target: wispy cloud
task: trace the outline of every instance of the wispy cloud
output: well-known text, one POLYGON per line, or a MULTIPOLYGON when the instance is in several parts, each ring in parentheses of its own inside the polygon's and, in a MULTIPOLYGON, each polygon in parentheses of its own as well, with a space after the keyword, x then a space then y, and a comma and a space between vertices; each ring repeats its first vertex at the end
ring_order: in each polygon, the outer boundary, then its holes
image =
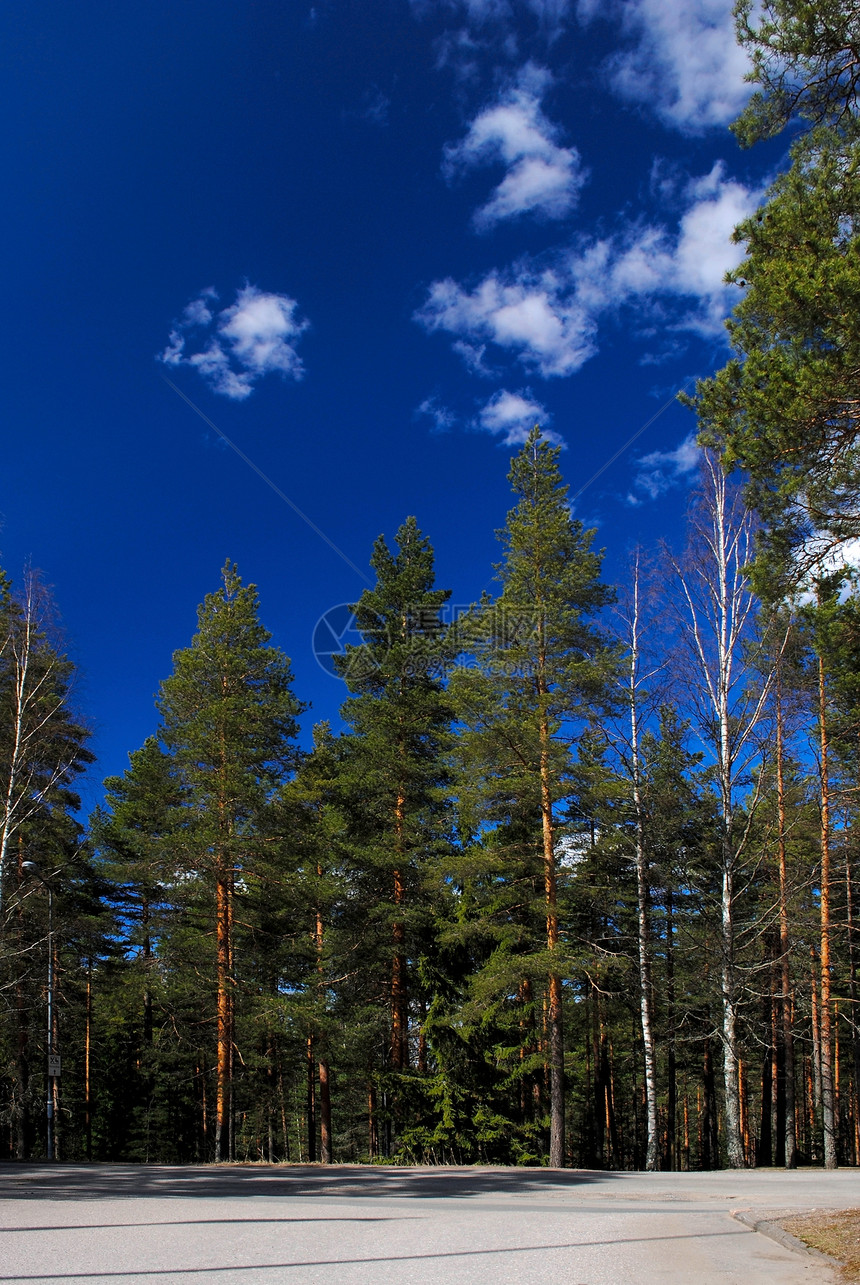
POLYGON ((706 175, 688 184, 682 198, 687 205, 674 229, 661 224, 629 224, 611 237, 580 241, 540 261, 524 259, 505 269, 495 269, 474 285, 463 285, 450 278, 433 283, 415 319, 430 332, 448 332, 459 345, 495 345, 544 378, 574 374, 597 350, 598 324, 603 317, 629 307, 645 319, 658 307, 662 310, 661 327, 675 338, 680 330, 712 337, 722 334, 722 324, 738 293, 724 284, 725 273, 740 261, 743 249, 731 242, 732 228, 755 208, 760 194, 727 177, 719 164, 706 175))
POLYGON ((583 22, 599 16, 620 26, 624 46, 609 57, 605 67, 611 87, 620 97, 649 107, 667 125, 689 135, 717 126, 724 125, 740 113, 752 89, 743 77, 750 66, 746 54, 736 43, 731 0, 592 0, 579 0, 578 13, 583 22))
POLYGON ((518 446, 525 442, 533 426, 540 425, 546 438, 556 444, 564 444, 560 436, 546 428, 552 417, 544 406, 534 399, 530 389, 514 393, 507 390, 500 390, 482 407, 475 421, 475 427, 497 436, 505 446, 518 446))
POLYGON ((449 11, 477 26, 509 21, 516 12, 524 12, 536 17, 544 27, 553 32, 561 26, 572 8, 571 0, 411 0, 412 8, 420 15, 436 10, 449 11))
POLYGON ((477 230, 487 230, 499 222, 529 213, 548 219, 563 219, 574 207, 585 176, 578 151, 572 147, 561 147, 558 141, 559 131, 542 113, 541 100, 551 81, 549 73, 529 63, 520 73, 516 84, 505 91, 497 102, 480 113, 472 122, 464 139, 445 148, 444 171, 449 178, 479 166, 502 163, 508 171, 486 203, 475 212, 473 221, 477 230))
POLYGON ((377 126, 383 127, 388 125, 391 102, 390 97, 381 91, 377 86, 363 93, 358 107, 345 111, 344 116, 352 116, 377 126))
POLYGON ((511 5, 508 0, 412 0, 412 6, 417 12, 422 13, 434 10, 447 10, 463 16, 466 21, 479 25, 508 19, 511 14, 511 5))
MULTIPOLYGON (((653 500, 671 488, 691 478, 698 468, 701 460, 701 452, 696 442, 695 434, 691 432, 673 451, 654 451, 640 458, 636 465, 635 487, 653 500)), ((639 496, 631 495, 628 501, 635 504, 640 502, 639 496)))
POLYGON ((304 368, 295 346, 309 324, 308 320, 297 318, 298 303, 287 295, 263 292, 250 284, 237 291, 235 304, 216 312, 218 294, 210 287, 189 303, 171 330, 167 347, 158 355, 161 361, 171 367, 188 366, 195 368, 214 391, 235 400, 248 398, 259 378, 273 372, 297 380, 303 378, 304 368))
POLYGON ((415 415, 428 417, 432 422, 433 429, 437 432, 447 432, 457 423, 457 416, 452 410, 441 403, 438 397, 434 395, 427 398, 416 408, 415 415))

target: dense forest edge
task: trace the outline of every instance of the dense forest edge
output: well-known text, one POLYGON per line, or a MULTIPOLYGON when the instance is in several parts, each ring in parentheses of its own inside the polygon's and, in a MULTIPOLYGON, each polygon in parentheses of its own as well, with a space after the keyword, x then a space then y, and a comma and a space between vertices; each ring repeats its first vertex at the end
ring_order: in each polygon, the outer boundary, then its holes
POLYGON ((735 236, 744 247, 727 364, 686 399, 698 417, 701 464, 681 547, 632 550, 624 583, 607 585, 593 534, 572 513, 559 450, 536 427, 510 465, 512 506, 501 529, 493 592, 459 614, 436 579, 432 544, 412 516, 371 551, 372 585, 352 607, 361 642, 334 659, 346 691, 340 734, 318 723, 311 750, 299 748, 303 703, 287 659, 264 626, 258 594, 229 559, 158 692, 152 734, 105 787, 105 801, 83 825, 74 783, 93 762, 56 613, 38 574, 0 575, 0 1158, 184 1163, 209 1161, 459 1163, 679 1170, 860 1163, 860 1027, 858 1023, 858 783, 860 776, 860 666, 858 384, 860 359, 860 135, 857 124, 860 18, 846 1, 741 3, 735 13, 757 90, 734 129, 744 146, 791 128, 790 164, 735 236))

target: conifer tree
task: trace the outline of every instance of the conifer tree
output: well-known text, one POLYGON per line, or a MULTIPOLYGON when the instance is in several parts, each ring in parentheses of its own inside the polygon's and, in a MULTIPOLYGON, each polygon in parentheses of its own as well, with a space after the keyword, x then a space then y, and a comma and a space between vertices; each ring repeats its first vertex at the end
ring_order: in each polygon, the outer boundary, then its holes
POLYGON ((736 0, 735 11, 738 40, 753 59, 749 79, 759 87, 732 128, 744 146, 772 137, 799 118, 813 125, 826 125, 847 133, 856 127, 858 92, 860 85, 860 17, 855 0, 764 0, 764 4, 746 0, 736 0))
POLYGON ((122 776, 105 779, 106 808, 97 810, 91 821, 91 834, 101 854, 100 874, 107 880, 116 915, 122 920, 125 938, 137 956, 141 981, 142 1035, 145 1048, 152 1044, 153 1028, 151 977, 154 961, 154 940, 163 928, 167 884, 176 873, 169 846, 171 832, 179 823, 180 792, 171 772, 171 760, 154 737, 148 737, 141 749, 129 754, 129 767, 122 776))
POLYGON ((495 603, 485 602, 472 618, 470 643, 480 663, 477 669, 462 668, 451 678, 466 751, 483 768, 474 785, 484 794, 485 819, 498 824, 510 807, 525 804, 538 826, 544 910, 543 972, 546 984, 550 1097, 550 1165, 564 1165, 564 1050, 562 977, 567 968, 560 928, 558 882, 559 807, 568 792, 570 749, 578 727, 610 705, 610 679, 616 655, 593 619, 612 595, 599 578, 601 557, 591 549, 591 536, 570 513, 559 466, 560 449, 549 444, 536 426, 512 465, 509 477, 517 501, 500 536, 505 555, 496 572, 503 588, 495 603))
POLYGON ((234 923, 237 877, 252 864, 259 847, 261 824, 275 792, 296 765, 297 716, 303 708, 293 694, 290 663, 260 622, 256 587, 243 585, 233 564, 228 561, 222 571, 222 588, 206 597, 198 612, 198 630, 189 647, 174 653, 174 672, 161 686, 158 704, 163 720, 161 736, 173 760, 173 771, 182 794, 182 848, 186 869, 208 888, 214 900, 217 1053, 216 1057, 215 1160, 229 1159, 236 972, 234 923))
POLYGON ((395 552, 379 537, 370 562, 378 578, 373 589, 365 590, 355 608, 356 625, 364 639, 362 646, 349 648, 339 666, 351 693, 341 712, 351 731, 344 744, 339 787, 349 815, 348 836, 353 865, 353 910, 358 902, 377 927, 377 951, 364 961, 387 979, 388 1030, 380 1035, 387 1045, 387 1066, 401 1075, 410 1067, 410 1004, 415 999, 417 946, 427 915, 423 884, 428 860, 447 840, 447 805, 442 788, 448 775, 443 759, 452 718, 443 686, 446 650, 441 613, 451 593, 435 588, 434 554, 412 516, 397 530, 395 552))
POLYGON ((815 132, 794 145, 792 168, 776 180, 762 209, 739 225, 734 238, 746 245, 746 258, 728 277, 745 290, 727 325, 735 355, 714 377, 699 383, 695 402, 703 441, 721 454, 725 467, 741 467, 746 473, 748 501, 764 520, 765 530, 759 540, 760 588, 779 601, 787 567, 795 580, 833 568, 845 542, 860 533, 856 502, 860 473, 857 448, 858 408, 855 374, 860 360, 860 273, 857 254, 860 243, 860 142, 815 132))

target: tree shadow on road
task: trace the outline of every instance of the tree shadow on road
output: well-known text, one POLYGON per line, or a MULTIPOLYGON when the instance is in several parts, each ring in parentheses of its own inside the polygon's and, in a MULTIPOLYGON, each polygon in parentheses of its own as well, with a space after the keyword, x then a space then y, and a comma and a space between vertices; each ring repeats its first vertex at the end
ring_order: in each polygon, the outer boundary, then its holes
POLYGON ((612 1177, 610 1173, 579 1170, 553 1170, 533 1168, 471 1168, 371 1166, 249 1165, 190 1166, 73 1164, 63 1165, 0 1163, 0 1199, 107 1199, 155 1197, 261 1198, 316 1197, 455 1199, 512 1195, 557 1195, 612 1177))

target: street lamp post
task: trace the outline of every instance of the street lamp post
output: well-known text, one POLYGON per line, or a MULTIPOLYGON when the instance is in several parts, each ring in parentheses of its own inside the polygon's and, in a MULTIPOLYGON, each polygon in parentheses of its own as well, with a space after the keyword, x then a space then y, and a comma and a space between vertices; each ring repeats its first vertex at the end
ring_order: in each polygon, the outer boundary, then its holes
POLYGON ((46 1146, 47 1160, 54 1161, 54 1079, 57 1074, 55 1058, 54 1021, 54 964, 53 891, 51 882, 43 876, 38 866, 33 861, 23 861, 22 868, 37 877, 47 890, 48 904, 48 928, 47 945, 48 951, 47 974, 47 1047, 46 1146))

